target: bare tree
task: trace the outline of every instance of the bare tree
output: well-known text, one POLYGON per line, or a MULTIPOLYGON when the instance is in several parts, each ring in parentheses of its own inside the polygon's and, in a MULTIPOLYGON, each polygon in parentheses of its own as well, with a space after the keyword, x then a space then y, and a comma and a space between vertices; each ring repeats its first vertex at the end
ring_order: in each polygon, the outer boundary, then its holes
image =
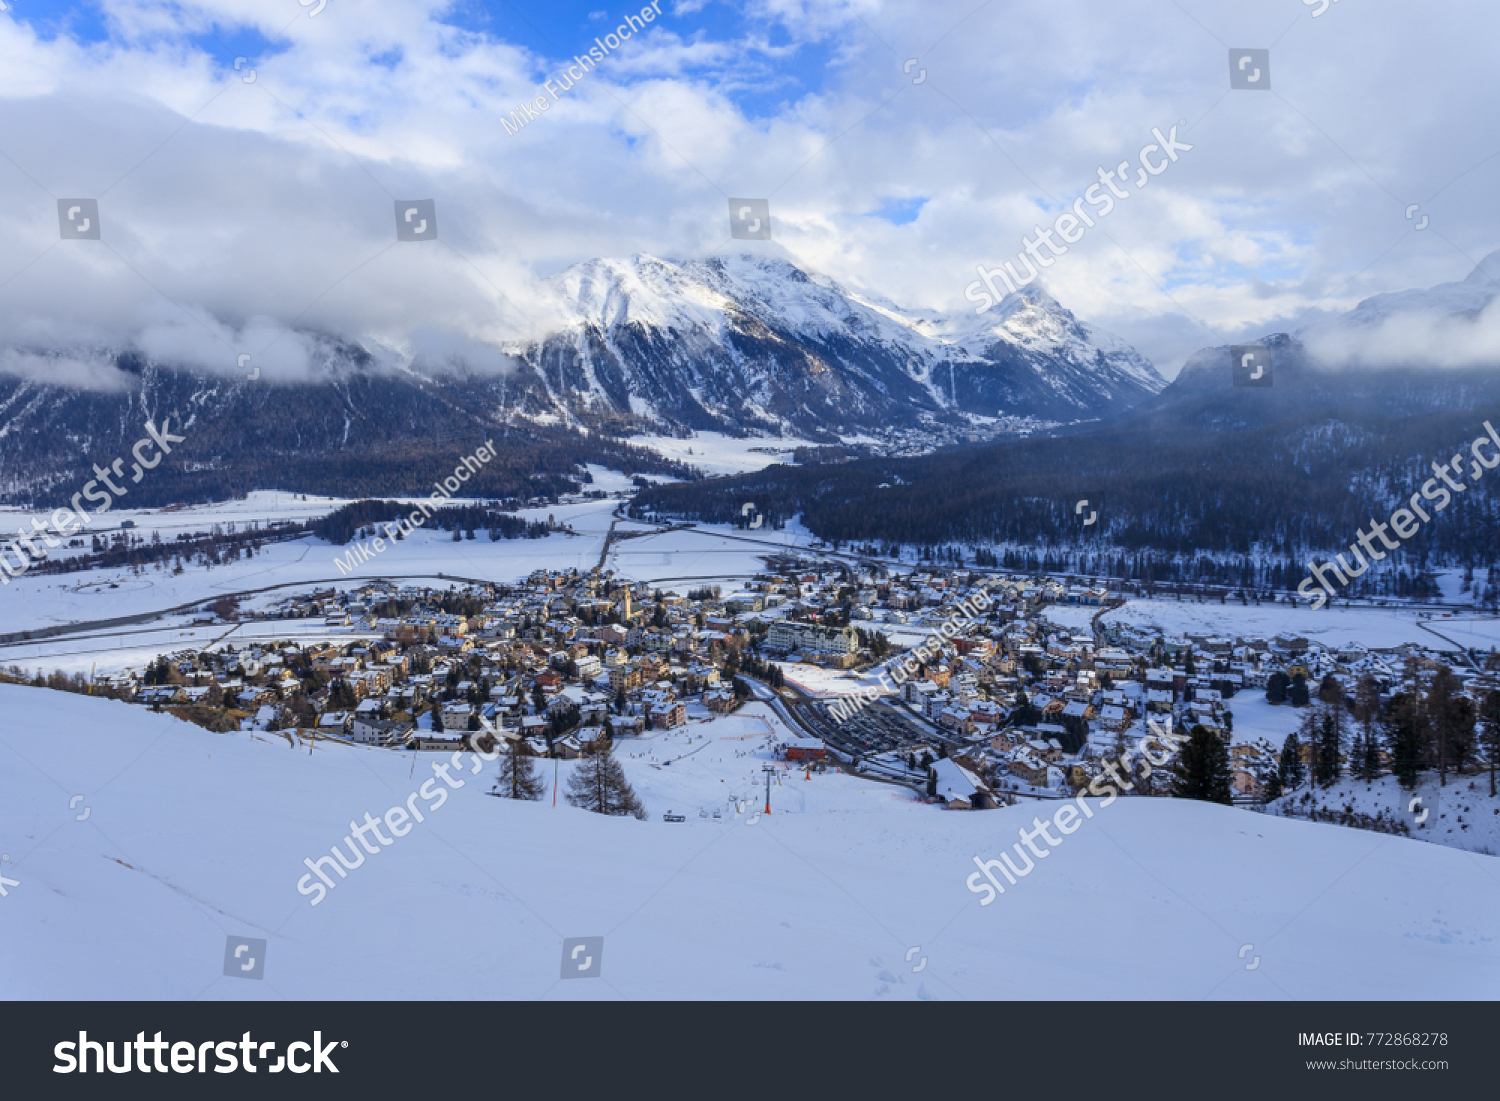
POLYGON ((570 777, 566 797, 571 805, 598 813, 615 816, 631 815, 640 820, 647 818, 645 808, 629 784, 619 763, 613 755, 610 739, 601 733, 589 743, 580 764, 570 777))
POLYGON ((1366 674, 1356 685, 1354 716, 1360 732, 1353 750, 1352 772, 1360 779, 1368 781, 1376 778, 1379 770, 1379 751, 1378 744, 1381 713, 1380 692, 1378 683, 1372 675, 1366 674))
POLYGON ((502 738, 499 772, 495 786, 495 793, 505 798, 524 800, 540 800, 545 792, 545 782, 537 773, 532 756, 524 751, 520 739, 502 738))

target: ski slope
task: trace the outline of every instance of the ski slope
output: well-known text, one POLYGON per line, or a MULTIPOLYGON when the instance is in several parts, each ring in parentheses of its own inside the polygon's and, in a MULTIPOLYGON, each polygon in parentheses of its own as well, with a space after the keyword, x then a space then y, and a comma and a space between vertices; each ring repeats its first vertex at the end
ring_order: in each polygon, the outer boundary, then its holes
POLYGON ((996 856, 1047 803, 969 814, 920 805, 902 790, 839 774, 772 781, 772 815, 696 816, 723 794, 754 795, 765 744, 759 721, 745 714, 622 746, 621 758, 651 820, 606 819, 548 801, 520 804, 486 796, 495 765, 486 766, 389 846, 381 845, 315 906, 296 889, 307 859, 326 855, 367 811, 378 817, 417 793, 441 755, 329 746, 310 753, 272 735, 215 734, 113 701, 0 685, 0 876, 0 986, 10 998, 353 999, 968 999, 1480 999, 1500 988, 1500 860, 1421 842, 1183 801, 1124 799, 1105 805, 989 907, 965 886, 975 855, 996 856), (599 979, 561 979, 564 938, 604 937, 599 979), (224 975, 227 937, 266 940, 263 980, 224 975), (667 809, 688 815, 685 823, 663 823, 667 809))

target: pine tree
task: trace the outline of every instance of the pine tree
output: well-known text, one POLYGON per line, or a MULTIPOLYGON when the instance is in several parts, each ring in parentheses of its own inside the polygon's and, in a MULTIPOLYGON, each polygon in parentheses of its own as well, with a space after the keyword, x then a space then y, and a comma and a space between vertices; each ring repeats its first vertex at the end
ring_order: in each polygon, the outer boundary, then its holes
POLYGON ((1320 683, 1317 694, 1320 701, 1329 704, 1341 702, 1344 696, 1342 685, 1331 672, 1325 676, 1320 683))
POLYGON ((431 711, 431 729, 433 733, 440 733, 444 730, 441 707, 435 703, 431 711))
POLYGON ((1173 768, 1174 777, 1171 792, 1174 797, 1195 799, 1232 805, 1232 780, 1227 746, 1222 738, 1202 725, 1195 725, 1190 732, 1188 741, 1182 748, 1173 768))
POLYGON ((1326 788, 1336 782, 1340 774, 1341 730, 1340 714, 1333 706, 1324 708, 1318 722, 1318 743, 1314 780, 1326 788))
POLYGON ((1304 767, 1300 752, 1300 745, 1296 732, 1289 734, 1283 745, 1278 764, 1279 784, 1283 791, 1295 791, 1304 780, 1304 767))
POLYGON ((1275 706, 1285 702, 1287 697, 1287 691, 1290 681, 1285 673, 1277 671, 1268 679, 1266 687, 1266 699, 1275 706))
POLYGON ((344 710, 351 709, 358 705, 352 689, 344 679, 340 678, 330 686, 329 705, 333 709, 344 710))
POLYGON ((570 777, 566 797, 571 805, 597 813, 615 816, 631 815, 640 820, 647 818, 645 808, 629 784, 620 765, 613 755, 610 741, 601 734, 590 742, 579 764, 570 777))
POLYGON ((1420 709, 1412 696, 1403 693, 1393 699, 1390 716, 1386 724, 1386 733, 1392 770, 1403 788, 1414 789, 1422 766, 1422 738, 1420 709))
POLYGON ((1262 803, 1270 803, 1284 795, 1279 767, 1274 767, 1268 770, 1262 785, 1262 803))
POLYGON ((522 750, 522 745, 519 739, 502 738, 502 751, 499 764, 499 774, 495 786, 495 792, 505 798, 524 800, 538 800, 542 798, 545 790, 545 782, 537 773, 533 758, 522 750))

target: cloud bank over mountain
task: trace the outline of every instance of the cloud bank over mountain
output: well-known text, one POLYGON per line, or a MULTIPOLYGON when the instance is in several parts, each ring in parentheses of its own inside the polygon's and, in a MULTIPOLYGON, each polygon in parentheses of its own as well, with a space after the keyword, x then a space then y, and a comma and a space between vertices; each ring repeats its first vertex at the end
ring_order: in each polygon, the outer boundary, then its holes
MULTIPOLYGON (((1396 0, 1373 0, 1293 21, 1224 0, 1204 0, 1187 13, 1131 0, 1076 21, 1066 11, 939 3, 917 11, 880 2, 753 3, 742 10, 666 1, 661 15, 517 134, 499 121, 591 43, 606 22, 557 11, 526 24, 500 8, 456 9, 423 0, 337 0, 312 19, 302 5, 199 0, 169 7, 143 0, 104 0, 96 7, 0 12, 0 369, 32 371, 37 353, 67 353, 66 378, 92 379, 87 351, 127 346, 233 373, 245 351, 287 376, 316 371, 323 341, 358 341, 416 361, 484 360, 483 349, 556 331, 546 280, 581 261, 640 254, 701 260, 730 250, 726 196, 767 197, 775 236, 763 249, 862 294, 937 312, 959 311, 976 263, 994 264, 1157 126, 1180 125, 1195 151, 1047 270, 1047 291, 1172 374, 1196 348, 1306 327, 1379 294, 1461 280, 1500 240, 1492 194, 1500 149, 1500 77, 1485 53, 1500 12, 1471 0, 1425 15, 1420 34, 1396 0), (1223 48, 1220 41, 1274 42, 1274 94, 1227 91, 1223 48), (56 202, 79 196, 99 199, 101 241, 59 241, 56 202), (397 242, 394 202, 432 198, 440 223, 437 241, 397 242), (1369 65, 1331 71, 1322 60, 1334 48, 1369 65), (1389 80, 1390 72, 1417 70, 1421 84, 1389 80), (1431 228, 1403 214, 1415 202, 1431 228)), ((1407 315, 1329 357, 1363 363, 1389 345, 1416 364, 1483 361, 1496 333, 1488 317, 1438 328, 1407 315)))

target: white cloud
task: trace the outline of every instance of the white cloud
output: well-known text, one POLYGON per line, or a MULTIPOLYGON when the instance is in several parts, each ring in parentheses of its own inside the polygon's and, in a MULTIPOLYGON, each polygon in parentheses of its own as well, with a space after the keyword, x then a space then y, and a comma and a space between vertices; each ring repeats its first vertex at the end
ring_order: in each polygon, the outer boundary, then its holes
MULTIPOLYGON (((1169 372, 1195 348, 1292 327, 1310 311, 1344 308, 1373 293, 1461 278, 1500 238, 1492 201, 1500 147, 1500 78, 1487 57, 1500 13, 1480 0, 1462 0, 1424 14, 1426 34, 1409 34, 1410 9, 1391 0, 1339 6, 1323 17, 1202 0, 1182 10, 1137 0, 1108 5, 975 6, 967 0, 922 5, 769 0, 754 7, 742 42, 717 39, 696 22, 696 5, 663 5, 663 17, 516 136, 499 119, 590 42, 581 32, 552 58, 441 23, 447 5, 399 0, 336 0, 312 20, 300 5, 218 0, 181 5, 104 0, 113 39, 100 46, 37 38, 26 25, 0 15, 0 241, 0 333, 14 350, 132 346, 237 370, 231 347, 274 355, 289 376, 316 362, 315 333, 360 337, 412 354, 430 332, 504 370, 488 347, 548 328, 536 280, 590 256, 705 254, 727 242, 724 195, 769 196, 779 244, 808 266, 915 307, 959 309, 975 264, 1013 257, 1022 237, 1095 182, 1095 168, 1135 156, 1151 129, 1184 118, 1195 149, 1046 272, 1048 289, 1083 318, 1121 334, 1169 372), (246 85, 226 49, 211 56, 189 40, 211 26, 251 25, 277 43, 246 85), (1274 44, 1271 93, 1227 92, 1227 54, 1222 41, 1274 44), (98 196, 105 241, 57 241, 56 197, 98 196), (434 198, 440 242, 395 243, 393 199, 434 198), (800 55, 784 56, 787 37, 827 47, 834 59, 809 92, 795 94, 800 55), (920 217, 903 227, 859 216, 890 196, 926 195, 920 217), (793 97, 777 111, 751 118, 737 105, 745 94, 772 87, 793 97), (1403 215, 1419 201, 1435 232, 1418 233, 1403 215), (913 56, 929 74, 919 86, 901 68, 913 56)), ((1467 363, 1496 333, 1480 324, 1446 338, 1403 327, 1397 346, 1427 339, 1467 363)))

